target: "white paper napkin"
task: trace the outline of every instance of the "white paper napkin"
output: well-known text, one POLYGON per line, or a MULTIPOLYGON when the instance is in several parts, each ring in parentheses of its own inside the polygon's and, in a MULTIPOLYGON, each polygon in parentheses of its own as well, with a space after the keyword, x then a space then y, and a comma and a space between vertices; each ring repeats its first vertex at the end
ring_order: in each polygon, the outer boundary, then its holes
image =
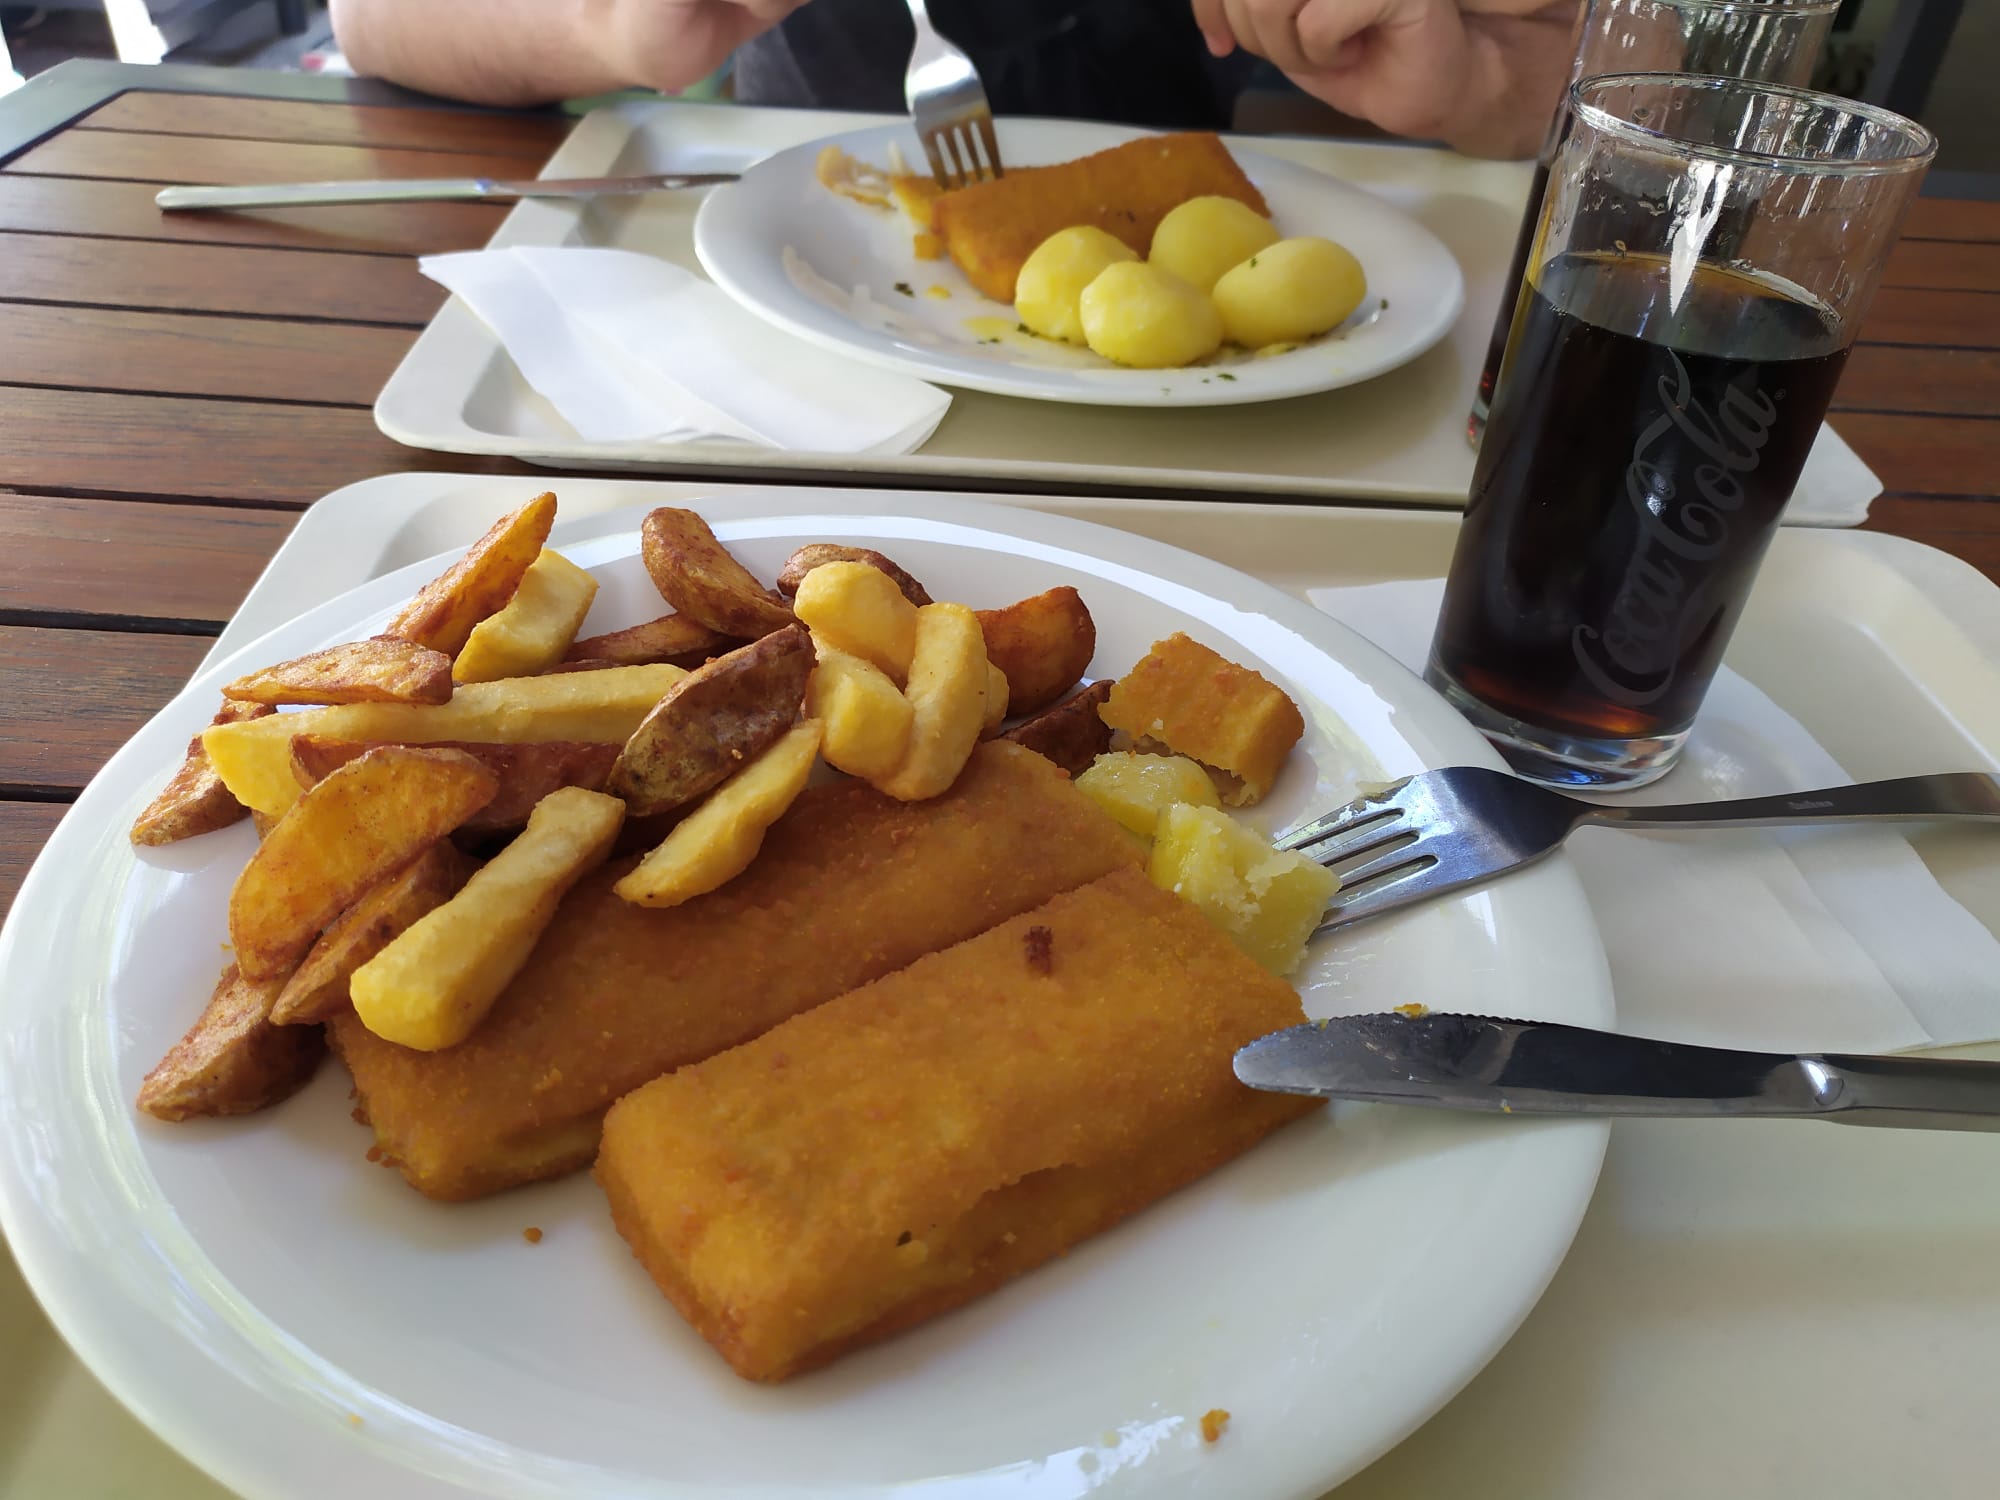
MULTIPOLYGON (((1890 828, 1866 825, 1817 829, 1699 830, 1673 834, 1580 829, 1566 846, 1582 878, 1608 954, 1622 1030, 1686 1041, 1764 1050, 1882 1051, 2000 1039, 2000 943, 1941 887, 1906 840, 1890 828)), ((1852 781, 1804 727, 1726 665, 1712 686, 1680 765, 1657 784, 1600 800, 1655 804, 1777 794, 1852 781)), ((1442 579, 1310 591, 1313 602, 1418 672, 1426 659, 1442 593, 1442 579)))
POLYGON ((1857 526, 1866 520, 1871 501, 1884 490, 1882 482, 1830 425, 1822 424, 1783 518, 1787 524, 1836 527, 1857 526))
POLYGON ((586 440, 676 442, 723 438, 787 450, 855 454, 904 454, 928 440, 951 402, 939 388, 824 351, 759 319, 697 276, 666 261, 628 251, 585 247, 513 247, 424 257, 419 269, 457 295, 493 330, 530 385, 586 440))

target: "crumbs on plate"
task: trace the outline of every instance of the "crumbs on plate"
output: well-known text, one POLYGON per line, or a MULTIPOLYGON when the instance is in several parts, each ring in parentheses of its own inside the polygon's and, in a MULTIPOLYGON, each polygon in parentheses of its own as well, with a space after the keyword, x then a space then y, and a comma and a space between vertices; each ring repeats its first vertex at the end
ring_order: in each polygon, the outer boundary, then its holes
POLYGON ((1212 1444, 1219 1440, 1230 1419, 1230 1413, 1225 1409, 1216 1408, 1204 1413, 1200 1420, 1200 1430, 1204 1442, 1212 1444))

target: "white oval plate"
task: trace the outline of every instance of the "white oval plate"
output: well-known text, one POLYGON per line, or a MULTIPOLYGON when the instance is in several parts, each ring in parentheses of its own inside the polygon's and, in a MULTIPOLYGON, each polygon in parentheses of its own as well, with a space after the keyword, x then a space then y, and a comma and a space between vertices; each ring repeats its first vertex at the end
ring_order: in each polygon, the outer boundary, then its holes
MULTIPOLYGON (((1283 354, 1260 358, 1234 349, 1199 367, 1154 371, 1122 369, 1085 350, 1006 333, 998 344, 980 341, 1016 325, 1013 309, 982 297, 951 262, 917 260, 907 217, 851 201, 818 183, 814 163, 831 143, 859 159, 886 168, 892 144, 912 163, 924 160, 912 128, 900 124, 863 129, 782 151, 751 166, 739 181, 711 192, 696 215, 694 247, 707 274, 742 306, 801 338, 855 358, 943 384, 1026 398, 1101 405, 1198 406, 1259 402, 1320 392, 1374 378, 1419 356, 1446 335, 1464 304, 1463 275, 1450 251, 1424 227, 1380 199, 1318 172, 1231 143, 1232 154, 1266 198, 1281 234, 1325 236, 1346 245, 1362 263, 1370 289, 1357 313, 1331 334, 1283 354)), ((997 122, 1003 161, 1018 167, 1067 161, 1148 133, 1128 127, 1075 121, 1003 119, 997 122)))
MULTIPOLYGON (((227 891, 254 844, 248 827, 135 853, 125 829, 208 716, 219 685, 245 668, 376 631, 442 560, 401 570, 308 613, 200 677, 108 763, 49 841, 0 936, 0 1222, 41 1301, 82 1359, 145 1423, 217 1478, 249 1497, 830 1497, 898 1493, 930 1500, 1115 1494, 1313 1496, 1382 1453, 1450 1397, 1508 1338, 1559 1264, 1589 1198, 1608 1132, 1602 1121, 1514 1121, 1357 1106, 1296 1124, 1219 1172, 978 1304, 776 1389, 743 1383, 681 1322, 622 1245, 587 1174, 456 1207, 430 1203, 368 1163, 337 1064, 285 1105, 252 1117, 169 1126, 137 1117, 130 1102, 141 1077, 199 1011, 222 958, 227 891), (1216 1406, 1234 1414, 1220 1443, 1200 1440, 1199 1417, 1216 1406)), ((992 605, 1067 581, 1082 590, 1099 624, 1098 674, 1123 670, 1155 639, 1180 628, 1279 680, 1306 709, 1308 736, 1261 813, 1274 825, 1348 796, 1352 784, 1452 762, 1497 763, 1470 729, 1412 676, 1325 616, 1266 585, 1167 546, 1071 520, 971 502, 864 514, 794 514, 717 525, 730 548, 765 578, 799 541, 847 538, 889 551, 939 596, 992 605)), ((1415 909, 1319 942, 1300 986, 1314 1015, 1406 1002, 1604 1025, 1613 1017, 1605 964, 1578 881, 1561 858, 1471 895, 1415 909)), ((621 529, 567 548, 603 585, 587 631, 628 624, 660 609, 636 553, 636 510, 621 529)))

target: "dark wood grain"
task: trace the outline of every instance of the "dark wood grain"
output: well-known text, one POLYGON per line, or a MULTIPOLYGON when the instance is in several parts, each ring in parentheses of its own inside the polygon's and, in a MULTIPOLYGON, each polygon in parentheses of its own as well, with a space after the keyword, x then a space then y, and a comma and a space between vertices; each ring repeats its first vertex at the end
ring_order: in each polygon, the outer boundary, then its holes
POLYGON ((0 555, 8 560, 0 575, 0 610, 15 618, 28 611, 155 621, 206 622, 219 631, 297 521, 295 511, 77 499, 44 495, 0 493, 0 555))
POLYGON ((0 801, 0 920, 4 920, 28 869, 67 809, 64 804, 0 801))
POLYGON ((0 700, 7 704, 8 733, 0 738, 0 786, 32 786, 67 791, 79 790, 111 754, 180 689, 209 647, 207 637, 0 626, 0 700))
POLYGON ((444 289, 422 277, 413 261, 312 252, 166 244, 0 233, 0 298, 153 310, 218 312, 422 326, 444 300, 444 289))
POLYGON ((519 115, 438 109, 399 108, 133 91, 120 96, 79 120, 73 128, 176 136, 193 135, 273 142, 401 148, 507 155, 543 160, 559 145, 575 121, 562 115, 519 115))
POLYGON ((1927 349, 1906 346, 1862 344, 1852 351, 1836 392, 1832 408, 1837 412, 1850 410, 1988 416, 2000 415, 2000 351, 1927 349))
POLYGON ((1981 201, 1934 198, 1921 198, 1913 205, 1905 224, 1905 238, 1922 238, 2000 242, 2000 201, 1981 201))
POLYGON ((1981 571, 1988 578, 2000 585, 2000 498, 1952 499, 1886 494, 1873 501, 1865 528, 1902 536, 1952 554, 1981 571))
POLYGON ((515 155, 251 141, 203 136, 166 136, 71 130, 58 135, 13 158, 2 171, 160 183, 258 183, 403 178, 534 175, 535 160, 515 155))
POLYGON ((2000 294, 1885 287, 1878 292, 1860 334, 1861 341, 1906 343, 1943 348, 2000 349, 2000 294))
POLYGON ((1915 287, 1940 290, 2000 291, 2000 243, 1904 239, 1896 246, 1885 269, 1882 285, 1886 287, 1915 287))
MULTIPOLYGON (((2000 419, 1925 417, 1855 412, 1842 414, 1835 423, 1840 433, 1883 481, 1888 492, 1906 495, 1991 496, 2000 480, 2000 419)), ((1994 525, 2000 529, 2000 502, 1995 502, 1994 525)))
POLYGON ((164 213, 155 205, 153 184, 0 173, 0 230, 228 245, 264 246, 395 255, 422 254, 483 247, 499 225, 507 205, 479 203, 443 203, 209 213, 164 213))

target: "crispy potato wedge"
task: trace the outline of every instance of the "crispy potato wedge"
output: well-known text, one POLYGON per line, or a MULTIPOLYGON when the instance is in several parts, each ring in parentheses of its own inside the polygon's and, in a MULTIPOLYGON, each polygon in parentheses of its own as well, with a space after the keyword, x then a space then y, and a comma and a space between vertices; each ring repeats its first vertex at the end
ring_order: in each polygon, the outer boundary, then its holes
MULTIPOLYGON (((622 747, 618 744, 556 741, 512 745, 459 741, 434 746, 466 753, 492 771, 500 782, 494 800, 462 822, 460 831, 478 833, 519 829, 545 795, 565 785, 601 791, 622 747)), ((292 741, 292 767, 301 787, 310 787, 338 766, 378 746, 372 743, 299 736, 292 741)))
POLYGON ((461 684, 537 673, 561 660, 594 601, 598 586, 591 574, 552 549, 545 548, 523 576, 508 604, 476 625, 450 668, 453 680, 461 684))
POLYGON ((787 596, 795 596, 804 577, 815 568, 829 562, 844 561, 861 563, 874 568, 890 577, 910 604, 919 607, 934 602, 921 583, 885 555, 873 549, 830 543, 812 543, 795 550, 781 567, 776 583, 778 591, 787 596))
POLYGON ((1096 633, 1093 619, 1074 587, 1060 586, 1000 609, 978 611, 988 656, 1006 675, 1010 689, 1010 712, 1029 715, 1056 701, 1081 679, 1096 651, 1096 633))
POLYGON ((137 1095, 137 1107, 159 1119, 171 1121, 254 1112, 289 1096, 309 1080, 325 1050, 324 1036, 317 1028, 273 1025, 269 1015, 283 976, 259 983, 244 978, 236 964, 226 967, 203 1013, 186 1034, 146 1076, 137 1095))
POLYGON ((663 662, 691 670, 743 643, 737 639, 720 633, 679 614, 669 614, 633 627, 574 641, 562 659, 565 665, 634 665, 663 662))
POLYGON ((987 665, 987 678, 982 737, 990 736, 1000 728, 1008 715, 1011 695, 1010 684, 1004 672, 989 659, 987 665))
POLYGON ((441 839, 403 868, 367 891, 323 932, 279 993, 270 1011, 271 1022, 280 1026, 322 1022, 348 1005, 348 982, 353 972, 422 916, 456 894, 477 867, 475 860, 459 851, 449 839, 441 839))
POLYGON ((552 792, 533 812, 523 833, 479 870, 454 897, 428 912, 353 973, 349 981, 350 998, 361 1023, 386 1040, 423 1051, 451 1046, 469 1035, 528 958, 569 887, 608 856, 626 814, 622 801, 575 787, 552 792))
POLYGON ((544 547, 558 507, 553 493, 544 493, 496 522, 459 562, 423 588, 382 633, 456 657, 478 622, 505 606, 544 547))
POLYGON ((642 561, 661 595, 678 613, 721 633, 749 641, 793 623, 792 613, 780 596, 765 588, 721 545, 703 518, 691 511, 662 506, 645 516, 641 526, 642 561))
MULTIPOLYGON (((143 846, 162 845, 229 826, 245 816, 247 809, 229 790, 211 764, 200 735, 190 740, 184 761, 176 773, 135 820, 129 833, 132 843, 143 846)), ((269 716, 275 711, 267 705, 238 702, 226 698, 210 726, 234 723, 269 716)))
POLYGON ((678 807, 721 783, 780 737, 797 719, 815 659, 811 637, 796 623, 717 659, 676 682, 626 742, 606 783, 606 789, 624 800, 631 815, 644 816, 678 807))
POLYGON ((466 685, 456 691, 450 703, 434 706, 377 704, 333 706, 235 724, 214 726, 203 734, 203 744, 217 774, 237 799, 255 810, 281 816, 301 792, 291 764, 291 741, 296 736, 397 744, 432 744, 464 741, 513 744, 561 741, 623 744, 664 693, 685 674, 673 665, 651 664, 466 685))
POLYGON ((1099 706, 1108 700, 1113 684, 1112 679, 1101 679, 1000 736, 1039 753, 1076 778, 1100 755, 1109 750, 1113 732, 1098 713, 1099 706))
POLYGON ((441 704, 451 699, 453 660, 447 655, 399 638, 379 637, 314 652, 239 678, 223 689, 227 697, 268 705, 392 703, 441 704))
POLYGON ((646 907, 670 907, 725 884, 750 866, 762 844, 766 831, 804 790, 821 742, 821 725, 810 718, 799 723, 724 784, 673 829, 658 847, 614 885, 614 892, 624 900, 646 907))
POLYGON ((818 642, 817 663, 808 686, 805 714, 823 724, 821 752, 827 763, 848 774, 871 782, 889 775, 901 763, 907 751, 914 714, 910 702, 887 675, 871 663, 818 642))
POLYGON ((977 743, 984 720, 988 667, 979 620, 973 611, 959 604, 935 603, 918 611, 916 641, 905 694, 914 710, 909 743, 903 762, 887 776, 873 783, 883 793, 902 801, 923 800, 949 790, 977 743))
POLYGON ((910 604, 888 575, 862 562, 836 561, 817 566, 802 579, 794 604, 795 612, 820 642, 873 663, 900 687, 908 679, 919 608, 910 604))
POLYGON ((244 978, 258 981, 284 977, 294 969, 323 930, 362 894, 491 801, 499 786, 496 776, 477 761, 457 751, 396 745, 380 747, 338 768, 306 792, 260 844, 233 886, 229 908, 230 935, 244 978))

